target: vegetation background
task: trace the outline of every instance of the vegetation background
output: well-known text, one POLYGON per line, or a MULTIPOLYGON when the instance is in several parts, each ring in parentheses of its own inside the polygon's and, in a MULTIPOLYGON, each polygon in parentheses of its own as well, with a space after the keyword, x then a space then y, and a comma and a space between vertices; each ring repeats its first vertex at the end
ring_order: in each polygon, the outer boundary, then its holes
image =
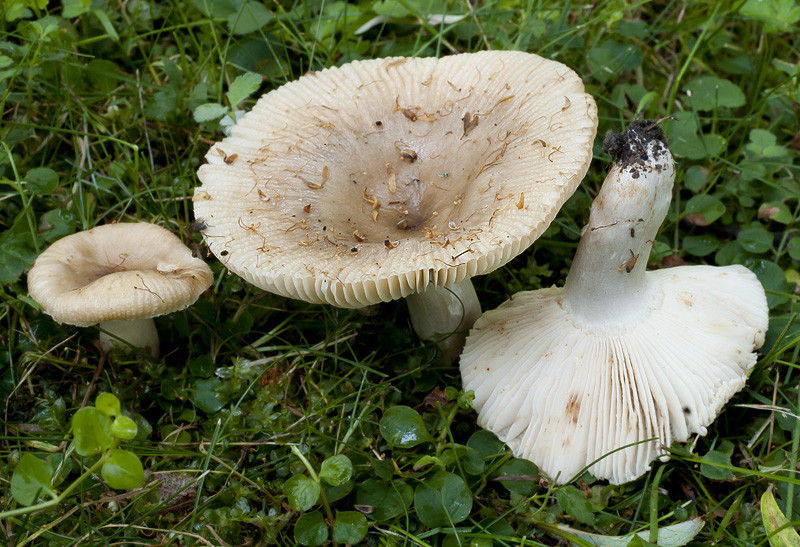
POLYGON ((800 241, 798 30, 800 7, 795 0, 550 2, 531 0, 360 0, 356 2, 312 0, 2 0, 0 45, 0 397, 4 402, 0 443, 0 510, 15 509, 9 478, 25 454, 34 454, 52 474, 52 490, 62 493, 94 460, 77 455, 70 443, 70 418, 100 392, 115 393, 139 431, 122 445, 142 461, 148 482, 134 490, 112 490, 95 474, 85 479, 57 505, 0 520, 0 543, 12 546, 341 544, 451 546, 554 544, 569 533, 555 525, 611 536, 651 529, 638 543, 656 539, 653 531, 700 516, 706 524, 693 541, 762 546, 766 540, 759 499, 769 488, 794 526, 800 521, 798 386, 797 378, 800 241), (594 162, 582 185, 541 240, 510 264, 475 281, 485 309, 495 308, 512 292, 563 283, 589 204, 610 163, 601 150, 602 136, 637 117, 677 117, 663 124, 679 166, 675 199, 650 261, 656 264, 743 264, 755 271, 768 291, 771 320, 763 355, 747 384, 705 436, 690 446, 672 446, 672 459, 633 483, 611 487, 587 475, 561 488, 548 487, 531 463, 513 458, 491 434, 478 430, 456 369, 433 365, 435 351, 410 334, 402 302, 381 305, 368 314, 301 303, 262 292, 230 274, 210 255, 216 282, 194 307, 159 319, 163 357, 107 360, 96 347, 97 330, 56 324, 26 295, 25 272, 40 251, 67 234, 109 222, 151 221, 172 230, 201 256, 206 254, 191 217, 195 173, 207 149, 259 95, 307 72, 359 59, 396 55, 432 56, 485 49, 520 49, 561 61, 579 72, 599 106, 600 122, 594 162))

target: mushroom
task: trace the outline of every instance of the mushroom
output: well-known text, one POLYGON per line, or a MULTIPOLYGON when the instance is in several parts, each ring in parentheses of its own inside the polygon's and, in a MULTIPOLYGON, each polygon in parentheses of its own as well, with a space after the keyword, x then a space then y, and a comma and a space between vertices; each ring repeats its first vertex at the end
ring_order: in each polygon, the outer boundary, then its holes
POLYGON ((616 160, 593 204, 564 287, 523 292, 478 319, 468 338, 460 361, 464 390, 473 390, 479 424, 495 433, 517 456, 530 459, 558 483, 567 482, 587 467, 591 474, 618 484, 644 475, 654 458, 666 459, 665 450, 674 441, 685 441, 693 434, 703 435, 726 402, 744 385, 768 326, 768 310, 764 290, 754 274, 742 266, 683 266, 647 272, 646 267, 653 240, 668 211, 675 172, 674 163, 658 123, 634 121, 624 133, 607 137, 604 148, 616 160))
POLYGON ((419 293, 420 304, 410 307, 427 315, 429 296, 451 302, 436 309, 455 309, 455 316, 440 322, 438 332, 447 333, 458 327, 466 331, 481 311, 468 278, 497 269, 526 248, 544 231, 588 169, 596 127, 596 105, 576 74, 564 65, 527 53, 494 51, 437 58, 390 58, 355 62, 306 75, 267 94, 232 129, 232 135, 212 147, 197 175, 202 183, 193 196, 195 214, 210 250, 233 272, 262 289, 311 302, 358 308, 419 293), (445 288, 463 284, 456 292, 468 296, 458 299, 445 288))
POLYGON ((37 258, 28 274, 28 289, 31 296, 56 322, 79 326, 99 325, 101 329, 100 342, 106 351, 120 339, 157 357, 159 353, 159 339, 152 317, 180 310, 194 303, 202 292, 210 286, 213 279, 211 271, 203 261, 193 257, 191 251, 174 235, 166 229, 147 223, 121 223, 100 226, 62 238, 54 243, 37 258))

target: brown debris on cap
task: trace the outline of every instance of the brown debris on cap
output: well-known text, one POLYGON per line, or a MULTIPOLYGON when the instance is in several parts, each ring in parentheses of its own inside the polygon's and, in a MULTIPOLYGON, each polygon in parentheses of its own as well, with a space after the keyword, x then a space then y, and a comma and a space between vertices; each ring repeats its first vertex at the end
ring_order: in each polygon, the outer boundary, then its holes
POLYGON ((210 249, 229 269, 259 287, 289 297, 347 307, 359 307, 399 298, 430 286, 447 286, 503 266, 540 236, 581 181, 590 162, 597 121, 595 103, 576 74, 563 64, 520 52, 484 52, 438 58, 390 58, 356 62, 306 75, 265 95, 233 129, 231 136, 213 146, 198 174, 202 183, 194 195, 195 215, 206 225, 203 234, 210 249))
POLYGON ((37 258, 28 275, 28 289, 31 297, 41 305, 42 310, 58 322, 79 326, 87 326, 108 321, 149 318, 180 310, 192 304, 211 283, 213 278, 211 271, 203 261, 193 257, 191 251, 174 235, 166 229, 147 223, 120 223, 100 226, 65 237, 54 243, 37 258))

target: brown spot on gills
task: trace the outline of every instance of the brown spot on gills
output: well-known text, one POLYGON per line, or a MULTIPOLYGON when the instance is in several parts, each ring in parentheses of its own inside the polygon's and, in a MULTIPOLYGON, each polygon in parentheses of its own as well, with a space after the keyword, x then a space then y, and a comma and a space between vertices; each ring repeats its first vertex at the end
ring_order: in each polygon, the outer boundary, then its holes
POLYGON ((572 394, 566 406, 565 411, 566 416, 572 423, 577 424, 578 422, 581 404, 580 403, 578 394, 572 394))

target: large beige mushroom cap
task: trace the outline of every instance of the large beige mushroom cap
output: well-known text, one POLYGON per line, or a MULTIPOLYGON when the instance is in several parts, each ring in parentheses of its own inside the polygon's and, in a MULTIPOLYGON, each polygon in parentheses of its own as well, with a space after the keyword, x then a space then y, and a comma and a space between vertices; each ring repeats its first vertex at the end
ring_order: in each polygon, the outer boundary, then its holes
POLYGON ((496 269, 525 249, 544 231, 585 174, 591 158, 597 120, 595 104, 574 72, 562 64, 521 52, 486 52, 438 58, 395 58, 361 61, 309 74, 265 95, 233 129, 231 136, 213 146, 198 174, 202 184, 194 193, 195 216, 207 227, 202 231, 211 251, 232 271, 261 288, 290 297, 351 308, 404 297, 421 289, 447 286, 496 269))
POLYGON ((174 235, 166 229, 148 223, 122 223, 100 226, 62 238, 52 245, 37 258, 28 275, 28 291, 44 311, 58 322, 79 326, 99 324, 104 331, 99 338, 106 351, 120 339, 157 356, 159 352, 158 336, 152 318, 188 307, 212 284, 213 276, 205 262, 192 256, 191 251, 174 235))

